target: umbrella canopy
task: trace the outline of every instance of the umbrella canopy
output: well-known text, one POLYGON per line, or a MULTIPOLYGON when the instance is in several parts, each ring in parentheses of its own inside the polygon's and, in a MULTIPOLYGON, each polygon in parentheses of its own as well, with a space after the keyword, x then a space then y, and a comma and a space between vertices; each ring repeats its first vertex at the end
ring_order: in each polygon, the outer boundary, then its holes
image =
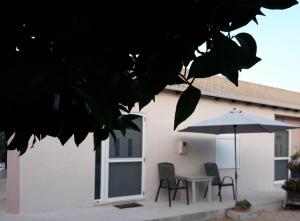
POLYGON ((235 195, 236 195, 235 199, 237 202, 237 168, 236 145, 236 133, 259 133, 283 131, 289 129, 294 129, 299 128, 298 126, 287 124, 280 121, 274 120, 252 115, 246 114, 241 111, 234 108, 234 109, 227 113, 217 117, 202 121, 194 125, 187 127, 179 132, 193 132, 197 133, 220 134, 226 134, 230 133, 234 134, 234 138, 235 144, 234 142, 235 164, 235 195))
POLYGON ((299 127, 281 122, 281 121, 274 120, 252 115, 246 114, 240 110, 234 109, 229 112, 220 116, 203 121, 179 131, 182 132, 194 132, 198 133, 219 134, 226 134, 235 132, 234 126, 236 126, 236 133, 257 133, 283 131, 283 130, 299 128, 299 127))

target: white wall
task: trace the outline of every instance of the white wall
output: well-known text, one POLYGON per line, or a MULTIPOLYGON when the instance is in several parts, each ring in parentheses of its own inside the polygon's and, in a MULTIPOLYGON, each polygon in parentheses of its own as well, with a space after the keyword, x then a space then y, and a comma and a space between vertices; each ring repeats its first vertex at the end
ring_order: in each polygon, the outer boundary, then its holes
POLYGON ((48 211, 51 210, 59 210, 67 208, 92 206, 94 203, 94 182, 95 160, 93 148, 92 136, 90 134, 83 143, 77 148, 72 137, 63 147, 57 138, 47 137, 36 144, 34 148, 28 150, 21 158, 21 169, 20 173, 21 179, 21 213, 48 211))
POLYGON ((5 208, 6 212, 11 213, 20 213, 20 182, 21 184, 20 175, 20 159, 19 154, 17 150, 12 150, 14 151, 8 151, 7 154, 7 168, 6 193, 5 195, 6 199, 5 204, 5 208))
MULTIPOLYGON (((205 174, 203 164, 210 161, 215 162, 216 155, 215 140, 215 136, 195 133, 182 133, 173 131, 173 123, 178 95, 174 93, 165 93, 156 97, 156 101, 145 108, 147 120, 146 130, 147 136, 146 145, 147 143, 146 155, 147 159, 146 164, 146 198, 154 198, 158 187, 158 172, 157 163, 167 161, 175 164, 175 169, 178 174, 205 174), (179 155, 177 152, 178 143, 181 138, 189 143, 189 152, 185 155, 179 155)), ((252 190, 271 190, 274 186, 273 178, 274 174, 274 134, 263 133, 261 134, 240 134, 240 154, 239 185, 239 192, 241 193, 252 190)), ((179 126, 178 130, 195 123, 224 113, 236 107, 248 113, 274 119, 276 114, 300 117, 299 113, 254 105, 250 105, 211 99, 207 99, 202 97, 193 115, 179 126)), ((234 177, 234 169, 225 169, 220 171, 222 176, 228 175, 234 177)), ((225 193, 232 194, 231 188, 225 188, 225 193)))
MULTIPOLYGON (((34 148, 27 151, 20 159, 21 212, 25 213, 37 211, 55 210, 76 207, 90 206, 94 204, 94 186, 95 154, 93 150, 92 136, 90 135, 78 149, 75 145, 73 139, 69 140, 63 148, 57 139, 49 137, 36 144, 34 148)), ((156 97, 156 101, 142 110, 146 117, 145 133, 146 145, 145 149, 146 161, 145 195, 147 199, 154 199, 158 185, 158 172, 157 163, 165 161, 175 163, 176 174, 204 174, 203 163, 216 160, 215 135, 210 135, 186 133, 180 133, 173 130, 173 123, 178 95, 174 93, 163 93, 156 97), (181 139, 189 143, 189 153, 181 156, 177 152, 178 144, 181 139)), ((240 157, 239 188, 240 192, 255 190, 268 190, 273 188, 274 158, 274 134, 240 134, 240 157)), ((180 129, 205 119, 216 116, 230 110, 234 107, 238 108, 248 113, 270 118, 274 118, 275 114, 300 117, 300 114, 289 111, 275 110, 270 108, 209 99, 202 97, 193 115, 177 129, 180 129)), ((220 171, 222 175, 234 176, 232 168, 220 171)), ((167 200, 166 196, 162 194, 159 200, 167 200)), ((231 194, 231 189, 227 188, 227 192, 231 194)))
MULTIPOLYGON (((177 99, 178 99, 176 95, 168 94, 164 94, 156 98, 156 102, 152 104, 145 109, 146 115, 146 181, 145 192, 146 198, 153 199, 157 190, 158 184, 158 171, 157 164, 160 162, 171 162, 175 164, 175 170, 177 174, 191 174, 204 173, 204 169, 202 167, 203 162, 207 160, 214 161, 215 157, 215 149, 210 147, 214 144, 214 136, 208 136, 204 139, 199 140, 199 138, 204 136, 197 134, 190 134, 184 135, 173 130, 173 123, 177 99), (178 144, 183 136, 189 142, 189 154, 185 155, 179 155, 177 152, 178 144)), ((165 198, 163 192, 161 198, 165 198)))

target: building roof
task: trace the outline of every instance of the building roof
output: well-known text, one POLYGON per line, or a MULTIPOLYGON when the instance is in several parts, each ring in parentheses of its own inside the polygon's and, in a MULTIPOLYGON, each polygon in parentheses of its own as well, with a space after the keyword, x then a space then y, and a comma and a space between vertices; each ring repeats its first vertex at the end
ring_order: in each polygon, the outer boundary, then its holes
MULTIPOLYGON (((243 81, 239 81, 239 86, 237 87, 224 77, 218 76, 214 76, 208 78, 196 79, 193 84, 193 85, 200 89, 201 89, 202 95, 218 98, 228 99, 233 100, 252 103, 269 106, 285 108, 289 109, 300 110, 300 92, 291 91, 273 87, 243 81)), ((187 85, 175 85, 171 86, 168 86, 168 89, 179 91, 184 91, 187 85)))

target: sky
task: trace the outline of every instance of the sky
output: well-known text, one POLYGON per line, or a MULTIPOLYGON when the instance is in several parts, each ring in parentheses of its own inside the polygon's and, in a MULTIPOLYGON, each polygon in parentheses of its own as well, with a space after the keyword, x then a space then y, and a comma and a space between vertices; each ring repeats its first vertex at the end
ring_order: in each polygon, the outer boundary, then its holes
POLYGON ((233 33, 234 34, 242 32, 246 32, 250 34, 255 38, 257 45, 257 56, 263 59, 250 69, 241 71, 240 74, 239 80, 247 81, 261 84, 300 92, 300 6, 299 4, 291 8, 284 10, 261 10, 267 16, 257 16, 258 25, 252 21, 246 26, 233 33))

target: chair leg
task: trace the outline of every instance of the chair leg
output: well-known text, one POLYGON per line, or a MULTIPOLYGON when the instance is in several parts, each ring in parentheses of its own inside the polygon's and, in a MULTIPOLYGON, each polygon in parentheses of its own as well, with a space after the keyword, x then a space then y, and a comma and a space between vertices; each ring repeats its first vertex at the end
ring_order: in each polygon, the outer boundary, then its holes
POLYGON ((171 207, 171 191, 169 187, 168 189, 168 193, 169 203, 169 207, 171 207))
POLYGON ((207 186, 204 194, 204 198, 206 198, 207 193, 208 189, 208 186, 207 186))
POLYGON ((188 182, 186 180, 186 193, 187 201, 187 205, 189 205, 189 193, 188 188, 189 190, 188 186, 188 182))
POLYGON ((173 195, 173 199, 174 201, 176 196, 177 190, 178 189, 175 189, 174 196, 173 195))
POLYGON ((173 202, 174 201, 176 196, 177 190, 176 188, 175 190, 173 198, 173 202))
POLYGON ((219 186, 219 193, 218 193, 220 200, 221 203, 222 201, 221 188, 221 186, 219 186))
POLYGON ((156 195, 155 201, 156 203, 159 195, 159 194, 161 186, 160 184, 156 195))
MULTIPOLYGON (((177 190, 178 189, 175 189, 174 196, 173 195, 173 199, 174 201, 176 196, 177 190)), ((180 180, 177 181, 177 187, 179 184, 180 180)))

